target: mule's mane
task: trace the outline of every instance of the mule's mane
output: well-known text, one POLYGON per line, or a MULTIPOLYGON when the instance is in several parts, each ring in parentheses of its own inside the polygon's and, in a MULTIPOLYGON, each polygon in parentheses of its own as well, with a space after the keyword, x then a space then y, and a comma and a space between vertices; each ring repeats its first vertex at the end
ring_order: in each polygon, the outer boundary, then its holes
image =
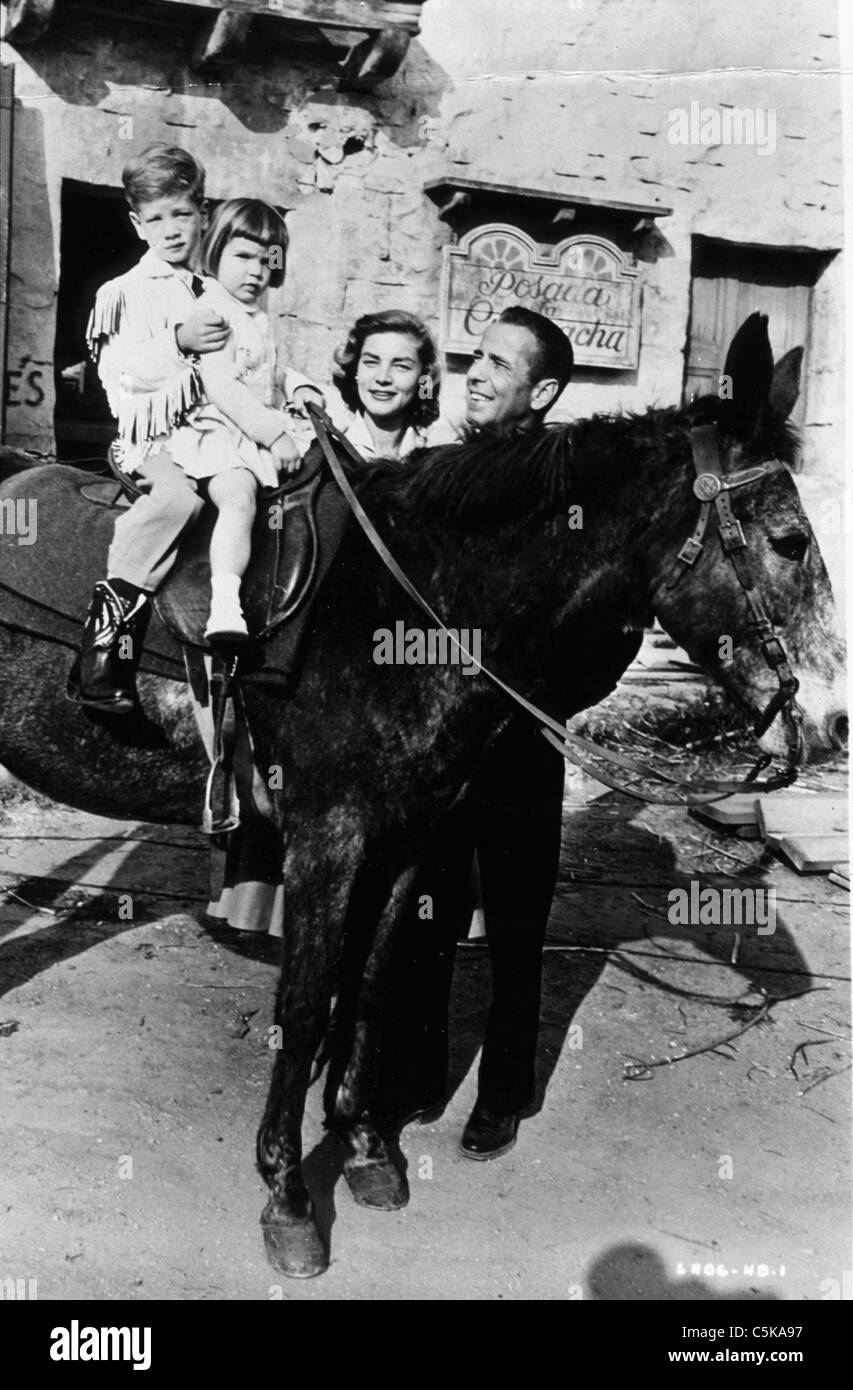
MULTIPOLYGON (((635 485, 640 475, 647 484, 677 484, 690 458, 689 431, 692 425, 716 419, 724 430, 725 413, 718 397, 705 397, 686 408, 653 408, 644 412, 619 415, 600 414, 569 424, 549 425, 535 430, 483 431, 460 443, 415 451, 404 464, 380 460, 368 466, 358 489, 405 518, 463 523, 555 510, 573 502, 593 503, 596 497, 611 497, 628 482, 635 485)), ((791 464, 796 456, 797 436, 792 426, 769 418, 759 434, 744 451, 744 459, 777 457, 791 464)))

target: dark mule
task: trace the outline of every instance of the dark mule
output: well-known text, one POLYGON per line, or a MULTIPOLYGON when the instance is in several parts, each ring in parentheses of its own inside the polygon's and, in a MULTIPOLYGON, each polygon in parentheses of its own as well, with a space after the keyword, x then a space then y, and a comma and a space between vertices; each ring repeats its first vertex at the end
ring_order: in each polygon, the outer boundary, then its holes
MULTIPOLYGON (((726 364, 734 397, 629 417, 599 417, 539 434, 486 439, 426 453, 403 467, 370 469, 360 485, 360 497, 403 568, 450 625, 482 630, 483 660, 525 695, 563 719, 606 695, 635 654, 652 615, 755 716, 777 689, 749 625, 745 598, 712 530, 700 562, 671 589, 666 583, 676 554, 697 520, 689 428, 698 421, 717 421, 726 470, 773 458, 792 461, 796 442, 785 420, 796 398, 800 356, 789 353, 774 373, 765 320, 755 314, 737 334, 726 364), (732 637, 734 655, 721 661, 725 635, 732 637)), ((339 991, 327 1097, 329 1120, 347 1144, 346 1177, 356 1193, 384 1191, 389 1207, 405 1200, 405 1188, 374 1125, 371 1072, 390 944, 408 911, 412 882, 436 824, 466 786, 511 707, 483 675, 466 675, 460 666, 375 665, 376 630, 428 625, 353 527, 325 584, 299 690, 289 703, 261 690, 248 696, 261 767, 284 770, 276 811, 284 836, 287 919, 276 1019, 284 1032, 258 1142, 259 1167, 271 1191, 262 1226, 275 1268, 295 1277, 320 1273, 328 1263, 301 1170, 301 1127, 312 1061, 327 1037, 332 996, 339 991)), ((67 802, 138 816, 196 821, 203 762, 194 750, 188 697, 177 683, 146 678, 141 696, 164 735, 162 750, 115 746, 65 699, 63 659, 57 647, 1 630, 4 677, 0 699, 1 759, 17 774, 67 802)), ((837 713, 842 648, 833 630, 831 586, 790 475, 782 469, 733 495, 749 543, 752 567, 801 683, 800 702, 809 749, 829 746, 828 724, 837 713)), ((786 735, 772 728, 765 741, 783 748, 786 735)))

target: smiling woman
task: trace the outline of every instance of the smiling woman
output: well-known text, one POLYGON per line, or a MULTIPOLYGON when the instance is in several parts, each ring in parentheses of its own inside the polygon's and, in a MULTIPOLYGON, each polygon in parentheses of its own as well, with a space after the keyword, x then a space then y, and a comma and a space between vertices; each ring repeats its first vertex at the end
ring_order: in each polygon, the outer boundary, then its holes
POLYGON ((390 310, 359 317, 348 335, 346 344, 336 351, 334 379, 344 403, 355 413, 346 435, 365 457, 401 458, 427 442, 427 429, 439 416, 440 374, 435 343, 422 321, 406 311, 390 310))

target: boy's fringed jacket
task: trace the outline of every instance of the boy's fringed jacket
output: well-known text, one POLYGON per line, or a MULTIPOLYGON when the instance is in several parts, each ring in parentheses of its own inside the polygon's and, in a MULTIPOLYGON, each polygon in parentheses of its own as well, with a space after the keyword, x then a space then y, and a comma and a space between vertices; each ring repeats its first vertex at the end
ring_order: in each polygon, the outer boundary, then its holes
POLYGON ((117 423, 122 468, 130 473, 141 464, 155 439, 167 436, 202 394, 195 362, 179 350, 175 333, 195 304, 191 271, 172 267, 148 250, 135 267, 99 288, 88 326, 86 339, 117 423))

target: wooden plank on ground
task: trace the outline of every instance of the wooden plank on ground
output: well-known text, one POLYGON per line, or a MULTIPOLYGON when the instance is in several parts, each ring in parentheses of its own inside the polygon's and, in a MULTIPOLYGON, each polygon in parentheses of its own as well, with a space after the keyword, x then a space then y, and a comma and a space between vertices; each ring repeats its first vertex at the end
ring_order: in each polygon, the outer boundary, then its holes
POLYGON ((793 834, 769 836, 766 841, 768 848, 783 855, 799 873, 826 873, 845 863, 849 850, 849 841, 846 833, 823 835, 793 834))
POLYGON ((849 863, 844 865, 836 865, 829 873, 828 877, 831 882, 849 892, 850 888, 849 863))
POLYGON ((699 804, 689 808, 689 813, 693 818, 722 831, 737 832, 741 838, 759 838, 755 792, 742 794, 734 794, 715 802, 699 804))
POLYGON ((807 836, 846 834, 848 823, 847 799, 838 792, 814 793, 783 790, 758 796, 753 792, 738 793, 716 802, 690 807, 691 816, 718 829, 737 833, 743 838, 779 838, 786 835, 807 836))
POLYGON ((778 792, 759 797, 756 801, 758 825, 762 838, 766 839, 770 836, 843 834, 847 832, 848 822, 847 799, 838 793, 809 794, 790 792, 778 792))

